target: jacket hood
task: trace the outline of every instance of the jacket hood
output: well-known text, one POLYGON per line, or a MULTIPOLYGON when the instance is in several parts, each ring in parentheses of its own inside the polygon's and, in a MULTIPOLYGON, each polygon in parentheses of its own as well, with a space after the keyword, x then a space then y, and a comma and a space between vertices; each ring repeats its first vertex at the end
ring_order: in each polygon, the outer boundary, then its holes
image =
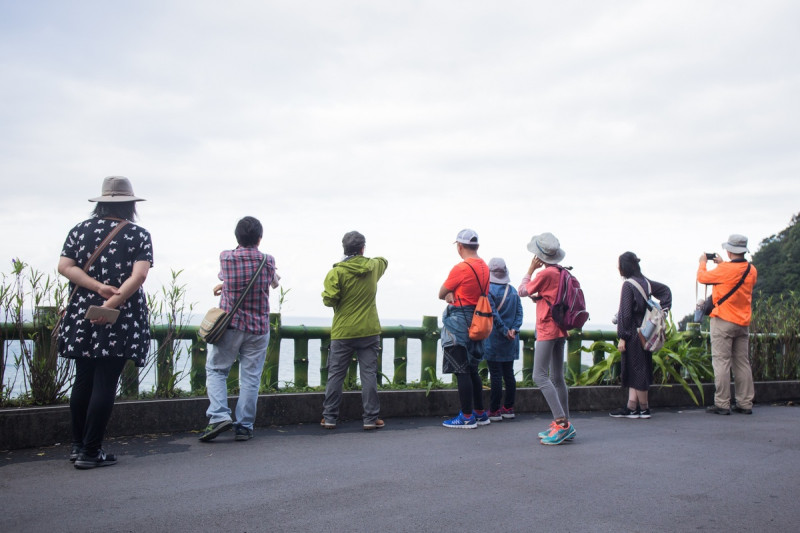
POLYGON ((374 265, 368 258, 358 255, 357 256, 353 256, 346 260, 334 264, 333 266, 344 269, 345 270, 356 276, 362 276, 374 270, 374 265))

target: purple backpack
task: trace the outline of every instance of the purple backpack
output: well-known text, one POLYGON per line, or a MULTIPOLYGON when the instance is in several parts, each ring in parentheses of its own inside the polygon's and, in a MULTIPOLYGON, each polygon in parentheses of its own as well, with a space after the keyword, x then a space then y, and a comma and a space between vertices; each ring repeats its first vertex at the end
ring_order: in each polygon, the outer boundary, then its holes
POLYGON ((551 309, 552 316, 557 325, 562 329, 566 331, 574 329, 581 329, 589 318, 585 303, 584 295, 579 282, 570 272, 572 267, 563 267, 556 265, 560 273, 559 282, 559 286, 555 303, 552 304, 546 300, 551 309))

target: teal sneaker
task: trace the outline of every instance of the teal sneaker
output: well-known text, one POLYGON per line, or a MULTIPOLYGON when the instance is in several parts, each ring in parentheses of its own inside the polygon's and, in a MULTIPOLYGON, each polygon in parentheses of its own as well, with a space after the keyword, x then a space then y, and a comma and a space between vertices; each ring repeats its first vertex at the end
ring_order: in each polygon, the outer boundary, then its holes
POLYGON ((540 440, 545 438, 549 436, 556 431, 560 426, 554 421, 553 420, 547 430, 538 433, 538 437, 540 440))
POLYGON ((568 422, 566 427, 558 425, 558 428, 553 430, 550 434, 541 439, 541 444, 546 445, 557 445, 561 444, 569 439, 570 440, 574 439, 576 432, 573 425, 568 422))
POLYGON ((480 414, 473 410, 473 416, 476 420, 477 425, 481 426, 490 424, 491 420, 489 416, 488 411, 485 410, 480 414))
MULTIPOLYGON (((555 431, 561 428, 554 420, 548 429, 539 433, 537 435, 540 440, 550 435, 555 431)), ((565 440, 569 441, 573 440, 575 436, 575 432, 574 427, 571 432, 565 440)))
POLYGON ((477 422, 476 418, 473 414, 468 418, 464 417, 463 412, 459 412, 459 414, 455 417, 444 421, 443 426, 447 428, 455 428, 472 429, 477 428, 477 422))

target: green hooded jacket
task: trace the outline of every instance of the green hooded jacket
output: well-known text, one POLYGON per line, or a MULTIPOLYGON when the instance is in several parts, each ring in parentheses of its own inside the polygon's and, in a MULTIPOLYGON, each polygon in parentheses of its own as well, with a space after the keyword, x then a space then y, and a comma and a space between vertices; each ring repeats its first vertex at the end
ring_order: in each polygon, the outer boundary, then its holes
POLYGON ((387 260, 380 257, 372 258, 356 255, 334 265, 325 278, 322 296, 324 305, 333 308, 334 312, 330 339, 348 339, 379 335, 381 330, 376 304, 377 283, 384 273, 388 265, 387 260))

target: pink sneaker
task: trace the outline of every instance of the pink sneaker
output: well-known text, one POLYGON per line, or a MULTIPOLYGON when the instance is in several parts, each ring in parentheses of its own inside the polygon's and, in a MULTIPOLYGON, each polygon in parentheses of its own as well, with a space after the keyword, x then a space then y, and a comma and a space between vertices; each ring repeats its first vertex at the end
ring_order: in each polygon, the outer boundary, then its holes
POLYGON ((513 419, 515 418, 515 414, 513 408, 511 408, 501 407, 500 411, 499 411, 502 418, 503 419, 513 419))
POLYGON ((491 409, 489 412, 489 419, 492 421, 502 421, 502 417, 500 409, 492 411, 491 409))

